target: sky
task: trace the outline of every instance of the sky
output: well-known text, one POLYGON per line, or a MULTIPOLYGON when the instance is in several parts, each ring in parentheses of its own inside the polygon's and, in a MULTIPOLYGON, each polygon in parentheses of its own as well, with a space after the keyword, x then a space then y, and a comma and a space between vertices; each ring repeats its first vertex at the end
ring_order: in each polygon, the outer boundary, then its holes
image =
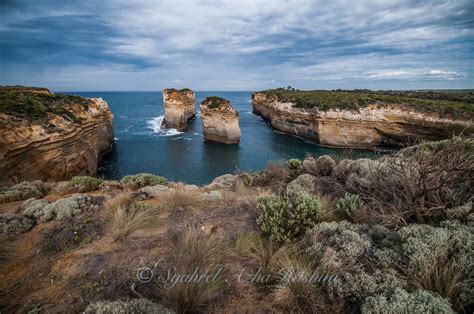
POLYGON ((143 1, 88 1, 46 0, 40 1, 0 0, 0 85, 23 85, 47 87, 54 91, 158 91, 169 87, 216 91, 253 91, 290 85, 302 89, 349 89, 358 88, 381 89, 439 89, 474 88, 474 0, 445 1, 371 0, 291 1, 245 1, 143 1))

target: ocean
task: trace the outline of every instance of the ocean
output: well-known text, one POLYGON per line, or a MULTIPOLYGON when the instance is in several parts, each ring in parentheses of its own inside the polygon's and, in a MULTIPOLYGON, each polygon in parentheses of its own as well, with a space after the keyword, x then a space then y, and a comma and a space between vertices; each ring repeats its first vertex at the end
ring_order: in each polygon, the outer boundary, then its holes
MULTIPOLYGON (((118 179, 126 175, 144 172, 160 175, 176 182, 184 182, 190 184, 207 184, 217 176, 238 171, 247 172, 261 170, 271 161, 285 161, 291 158, 303 158, 307 155, 342 154, 344 150, 322 147, 299 138, 274 131, 266 122, 256 115, 252 114, 251 92, 196 92, 196 119, 191 122, 188 131, 180 132, 174 129, 162 129, 161 125, 164 115, 162 92, 66 92, 85 97, 101 97, 108 103, 114 115, 115 133, 114 149, 99 168, 99 175, 109 179, 118 179), (241 134, 240 144, 230 145, 204 141, 198 104, 208 96, 219 96, 229 100, 234 108, 238 111, 241 134)), ((374 156, 372 151, 359 151, 354 153, 360 156, 374 156)))

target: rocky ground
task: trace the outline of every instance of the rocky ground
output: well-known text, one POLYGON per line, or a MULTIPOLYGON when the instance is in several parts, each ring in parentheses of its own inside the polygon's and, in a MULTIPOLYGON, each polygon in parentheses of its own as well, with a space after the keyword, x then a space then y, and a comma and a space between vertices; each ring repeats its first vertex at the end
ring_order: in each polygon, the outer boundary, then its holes
POLYGON ((120 181, 107 181, 90 177, 76 177, 67 182, 49 183, 38 181, 20 183, 0 191, 0 312, 21 312, 29 311, 106 313, 177 312, 388 312, 473 312, 473 284, 474 228, 473 202, 474 148, 471 140, 454 140, 419 145, 376 160, 362 159, 354 160, 323 156, 272 164, 258 173, 241 173, 225 175, 202 187, 171 182, 162 177, 146 174, 125 177, 120 181), (212 275, 208 281, 178 282, 173 285, 170 274, 191 274, 197 269, 197 273, 212 275), (314 281, 308 280, 314 273, 327 276, 314 281))

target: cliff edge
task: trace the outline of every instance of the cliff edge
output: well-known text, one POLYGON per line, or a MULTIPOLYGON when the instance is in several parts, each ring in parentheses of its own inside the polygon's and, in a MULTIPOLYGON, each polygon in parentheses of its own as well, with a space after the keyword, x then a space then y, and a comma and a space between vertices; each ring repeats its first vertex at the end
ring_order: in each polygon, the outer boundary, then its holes
POLYGON ((410 143, 427 140, 441 140, 450 138, 454 135, 474 135, 474 98, 471 93, 441 93, 427 92, 423 93, 355 91, 297 91, 280 89, 252 93, 252 102, 253 112, 268 121, 272 127, 278 130, 311 140, 318 144, 327 146, 361 148, 405 146, 410 143))
POLYGON ((114 139, 113 116, 106 102, 102 98, 91 99, 75 96, 51 93, 47 89, 20 87, 0 87, 0 185, 8 185, 25 180, 35 180, 54 181, 68 179, 76 175, 96 175, 99 162, 111 149, 114 139))

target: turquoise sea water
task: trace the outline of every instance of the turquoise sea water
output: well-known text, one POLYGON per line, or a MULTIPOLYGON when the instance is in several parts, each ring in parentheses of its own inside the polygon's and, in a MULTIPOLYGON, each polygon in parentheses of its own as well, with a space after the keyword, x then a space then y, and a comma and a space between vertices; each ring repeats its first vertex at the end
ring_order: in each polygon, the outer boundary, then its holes
MULTIPOLYGON (((195 184, 205 184, 211 182, 217 176, 228 173, 234 173, 238 168, 242 171, 255 171, 264 168, 268 162, 286 160, 292 158, 303 158, 308 153, 317 155, 332 154, 341 154, 343 150, 320 147, 301 139, 273 131, 260 117, 252 114, 251 92, 196 92, 197 117, 184 134, 174 130, 164 130, 160 128, 164 113, 161 92, 70 92, 68 93, 88 97, 102 97, 109 105, 114 115, 115 133, 116 141, 112 152, 99 169, 99 174, 111 179, 121 178, 125 175, 146 172, 162 175, 171 180, 195 184), (202 127, 199 112, 199 104, 205 97, 214 95, 228 99, 238 112, 241 131, 241 142, 237 145, 228 145, 204 141, 202 134, 202 127)), ((374 155, 370 152, 358 152, 359 155, 374 155)))

